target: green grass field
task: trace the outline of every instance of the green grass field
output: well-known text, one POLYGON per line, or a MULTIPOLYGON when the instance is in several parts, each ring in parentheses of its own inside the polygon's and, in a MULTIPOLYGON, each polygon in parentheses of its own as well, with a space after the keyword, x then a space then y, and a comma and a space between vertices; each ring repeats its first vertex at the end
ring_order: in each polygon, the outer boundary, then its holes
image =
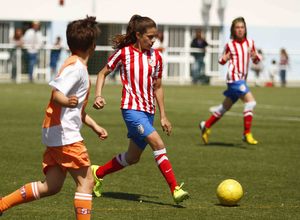
MULTIPOLYGON (((172 164, 179 182, 185 182, 185 189, 189 191, 191 199, 184 202, 182 206, 175 206, 167 186, 154 161, 152 153, 148 146, 139 163, 105 178, 103 197, 93 199, 93 219, 300 219, 300 88, 251 88, 257 100, 256 114, 253 123, 253 133, 260 143, 255 146, 250 146, 242 142, 243 120, 242 116, 243 106, 239 101, 213 128, 209 146, 203 145, 197 125, 200 119, 207 119, 209 107, 220 104, 224 87, 191 86, 185 87, 165 86, 165 102, 168 115, 174 129, 171 138, 162 133, 157 119, 155 124, 167 146, 168 156, 172 164), (226 178, 234 178, 242 184, 245 194, 238 207, 224 207, 219 205, 215 193, 217 185, 226 178)), ((19 85, 9 84, 0 84, 0 179, 0 195, 4 196, 28 182, 43 179, 41 164, 44 147, 41 143, 41 126, 45 108, 50 97, 50 89, 48 85, 26 84, 19 85)), ((109 131, 109 138, 101 143, 92 131, 85 126, 82 131, 93 163, 102 164, 118 153, 127 150, 126 129, 120 114, 119 106, 121 90, 120 86, 107 85, 104 93, 107 103, 106 107, 100 111, 93 110, 91 106, 93 95, 90 100, 87 112, 109 131)), ((2 219, 35 219, 39 220, 50 219, 74 219, 73 204, 75 185, 69 175, 62 190, 58 195, 15 207, 2 214, 2 219)))

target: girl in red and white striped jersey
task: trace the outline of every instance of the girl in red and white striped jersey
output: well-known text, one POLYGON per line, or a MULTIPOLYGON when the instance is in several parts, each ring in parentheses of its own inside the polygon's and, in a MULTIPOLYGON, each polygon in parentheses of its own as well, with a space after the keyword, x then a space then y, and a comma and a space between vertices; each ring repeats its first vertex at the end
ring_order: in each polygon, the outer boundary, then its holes
POLYGON ((122 114, 128 130, 128 138, 130 138, 128 150, 124 153, 119 154, 102 166, 92 166, 96 183, 94 190, 95 196, 100 196, 102 181, 105 175, 115 172, 129 165, 137 163, 147 144, 151 146, 157 164, 161 172, 165 178, 169 186, 175 202, 178 203, 188 198, 188 193, 181 188, 177 183, 170 161, 168 159, 165 146, 160 136, 153 126, 155 110, 155 101, 157 102, 160 113, 160 120, 162 128, 169 136, 172 129, 171 124, 166 116, 164 104, 164 94, 162 86, 162 67, 163 67, 161 54, 158 50, 152 49, 153 44, 157 36, 157 28, 155 23, 151 18, 134 15, 129 22, 126 35, 117 35, 113 40, 116 51, 109 59, 107 64, 98 74, 96 86, 96 97, 94 103, 95 109, 100 109, 104 107, 105 101, 102 95, 102 90, 106 76, 120 64, 120 74, 123 87, 122 92, 121 106, 122 114))
POLYGON ((250 144, 257 144, 258 142, 252 137, 251 129, 253 114, 253 110, 256 104, 256 102, 246 83, 248 73, 250 58, 254 64, 260 62, 261 58, 257 52, 254 43, 254 41, 247 38, 247 31, 245 19, 239 16, 238 18, 234 19, 231 26, 231 41, 226 44, 224 52, 219 62, 222 66, 229 61, 227 76, 227 90, 224 92, 225 98, 222 104, 212 109, 212 114, 208 120, 200 122, 200 128, 202 132, 202 139, 206 145, 208 142, 208 137, 210 133, 210 127, 220 119, 232 106, 240 98, 244 104, 244 131, 243 140, 250 144))

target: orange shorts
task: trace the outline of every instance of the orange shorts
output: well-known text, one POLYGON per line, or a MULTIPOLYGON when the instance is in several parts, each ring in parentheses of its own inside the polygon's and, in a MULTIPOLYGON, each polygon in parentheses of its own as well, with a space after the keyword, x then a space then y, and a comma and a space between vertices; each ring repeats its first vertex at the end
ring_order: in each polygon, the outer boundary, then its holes
POLYGON ((54 166, 56 165, 60 166, 62 170, 66 172, 68 168, 72 168, 77 169, 81 167, 88 166, 92 165, 91 164, 87 150, 83 142, 84 141, 82 141, 71 144, 57 147, 47 147, 44 153, 43 158, 43 171, 45 175, 47 171, 47 170, 50 166, 54 166))

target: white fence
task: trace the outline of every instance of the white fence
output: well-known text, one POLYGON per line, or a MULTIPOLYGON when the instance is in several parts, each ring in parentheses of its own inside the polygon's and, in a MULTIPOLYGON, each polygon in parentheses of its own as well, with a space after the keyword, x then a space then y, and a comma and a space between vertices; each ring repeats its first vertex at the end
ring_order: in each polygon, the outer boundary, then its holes
MULTIPOLYGON (((163 54, 164 62, 164 82, 168 84, 191 84, 191 79, 190 72, 192 63, 195 62, 190 52, 201 52, 199 49, 181 48, 170 47, 165 50, 163 54)), ((26 50, 19 48, 15 49, 12 44, 0 44, 0 82, 8 82, 15 81, 17 83, 28 82, 28 77, 26 61, 26 50), (12 70, 14 66, 16 75, 14 80, 12 80, 12 70)), ((210 84, 224 84, 225 75, 227 67, 223 67, 218 64, 218 58, 221 52, 217 49, 207 47, 205 59, 205 75, 210 76, 210 84)), ((50 46, 46 46, 39 51, 39 61, 34 70, 34 79, 36 82, 47 83, 51 78, 50 61, 50 54, 52 47, 50 46)), ((97 46, 95 54, 89 63, 89 72, 94 76, 105 64, 109 55, 114 51, 110 46, 97 46)), ((297 86, 300 81, 300 51, 288 51, 290 56, 290 68, 288 71, 288 81, 297 86)), ((278 50, 263 50, 264 54, 264 70, 260 80, 263 82, 268 81, 268 69, 272 60, 274 59, 278 62, 279 57, 278 50)), ((68 50, 63 49, 58 66, 58 68, 69 54, 68 50)), ((254 74, 249 71, 249 78, 250 84, 254 79, 254 74)))

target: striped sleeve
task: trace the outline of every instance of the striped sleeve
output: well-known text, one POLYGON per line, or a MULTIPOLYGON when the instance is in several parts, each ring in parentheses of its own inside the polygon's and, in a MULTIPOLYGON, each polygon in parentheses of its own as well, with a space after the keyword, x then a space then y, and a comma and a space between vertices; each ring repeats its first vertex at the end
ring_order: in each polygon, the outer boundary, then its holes
POLYGON ((226 64, 227 60, 226 62, 223 58, 223 55, 229 52, 229 48, 228 44, 226 44, 223 52, 220 58, 219 59, 219 64, 223 65, 226 64))
POLYGON ((118 50, 110 56, 108 60, 107 66, 112 72, 115 69, 121 59, 122 49, 120 49, 118 50))
MULTIPOLYGON (((257 56, 253 59, 252 60, 253 63, 256 64, 260 62, 262 58, 258 53, 257 56)), ((256 51, 255 45, 253 39, 252 42, 252 49, 251 47, 252 51, 256 51)))
POLYGON ((157 66, 156 68, 157 74, 156 74, 158 78, 162 78, 163 66, 163 64, 162 55, 160 51, 157 51, 156 56, 157 54, 157 66))

